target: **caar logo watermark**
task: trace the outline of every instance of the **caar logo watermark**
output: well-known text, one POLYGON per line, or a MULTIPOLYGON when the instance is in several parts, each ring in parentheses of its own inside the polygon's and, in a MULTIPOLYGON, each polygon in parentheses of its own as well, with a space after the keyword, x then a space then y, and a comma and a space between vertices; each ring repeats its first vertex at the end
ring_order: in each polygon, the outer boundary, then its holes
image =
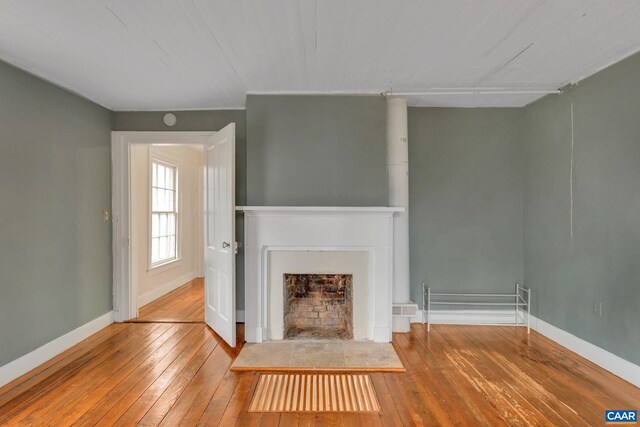
POLYGON ((610 424, 615 423, 629 423, 629 424, 638 422, 637 414, 637 410, 605 410, 605 422, 610 424))

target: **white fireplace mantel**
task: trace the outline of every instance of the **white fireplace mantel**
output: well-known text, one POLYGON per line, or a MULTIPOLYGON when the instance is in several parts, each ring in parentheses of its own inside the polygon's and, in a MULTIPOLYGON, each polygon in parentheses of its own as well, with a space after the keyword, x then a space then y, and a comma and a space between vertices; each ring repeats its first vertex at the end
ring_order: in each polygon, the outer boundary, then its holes
POLYGON ((390 216, 397 212, 403 212, 405 208, 399 207, 358 207, 340 206, 336 207, 330 206, 237 206, 235 210, 239 211, 256 213, 264 213, 266 214, 276 212, 289 213, 300 212, 327 213, 333 213, 337 212, 342 213, 376 213, 381 214, 384 216, 390 216))
POLYGON ((274 251, 359 251, 368 253, 368 301, 354 301, 354 304, 368 304, 367 338, 377 342, 391 342, 392 323, 393 223, 393 215, 405 209, 394 207, 348 207, 246 206, 235 208, 245 214, 245 337, 248 342, 261 342, 269 339, 269 254, 274 251))

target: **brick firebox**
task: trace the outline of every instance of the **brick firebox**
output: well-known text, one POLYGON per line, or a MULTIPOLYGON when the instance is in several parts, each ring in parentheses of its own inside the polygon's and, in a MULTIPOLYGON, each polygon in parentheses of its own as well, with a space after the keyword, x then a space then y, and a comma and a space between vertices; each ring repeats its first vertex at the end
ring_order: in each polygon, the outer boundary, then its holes
POLYGON ((284 274, 284 339, 291 339, 353 339, 353 321, 352 310, 353 280, 351 274, 284 274))

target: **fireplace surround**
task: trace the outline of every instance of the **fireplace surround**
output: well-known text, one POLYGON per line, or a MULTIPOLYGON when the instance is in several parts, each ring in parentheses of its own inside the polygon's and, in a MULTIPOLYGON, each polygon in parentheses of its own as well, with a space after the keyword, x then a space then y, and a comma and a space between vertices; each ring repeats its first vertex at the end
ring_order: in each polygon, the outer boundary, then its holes
POLYGON ((266 263, 268 270, 266 285, 268 289, 267 308, 269 340, 285 340, 284 312, 285 286, 284 278, 285 274, 319 274, 330 274, 334 275, 347 274, 351 275, 352 300, 353 340, 364 340, 369 339, 368 331, 369 315, 369 294, 368 287, 369 279, 370 253, 363 251, 319 251, 315 250, 303 251, 296 250, 292 251, 270 250, 266 263))
MULTIPOLYGON (((364 265, 356 268, 365 270, 365 274, 360 274, 360 285, 364 291, 365 299, 353 297, 353 310, 362 313, 354 319, 363 319, 362 336, 355 339, 365 339, 377 342, 390 342, 392 330, 393 220, 393 215, 404 209, 392 207, 306 207, 246 206, 236 208, 244 213, 245 243, 244 247, 245 263, 245 338, 247 342, 263 342, 268 340, 285 338, 274 327, 271 311, 276 304, 282 307, 284 297, 282 293, 283 283, 282 276, 275 282, 271 280, 272 271, 271 258, 275 254, 320 252, 330 254, 345 252, 363 255, 364 265)), ((281 273, 351 273, 352 269, 344 268, 327 270, 318 266, 300 271, 285 270, 281 273)), ((283 315, 279 314, 281 323, 283 315)))

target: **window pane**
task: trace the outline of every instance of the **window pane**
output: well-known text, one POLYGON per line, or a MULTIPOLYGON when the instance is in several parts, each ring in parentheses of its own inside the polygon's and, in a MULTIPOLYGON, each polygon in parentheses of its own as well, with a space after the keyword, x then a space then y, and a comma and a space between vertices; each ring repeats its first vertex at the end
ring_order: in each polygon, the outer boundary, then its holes
POLYGON ((165 211, 165 212, 170 210, 169 202, 169 198, 171 195, 168 190, 160 190, 162 193, 162 210, 165 211))
POLYGON ((158 167, 157 163, 153 163, 152 166, 152 186, 155 187, 157 186, 157 179, 158 171, 157 169, 158 167))
POLYGON ((159 236, 166 236, 167 234, 167 218, 165 214, 160 214, 160 223, 159 236))
POLYGON ((165 174, 165 166, 161 164, 159 164, 158 167, 158 185, 160 188, 164 188, 165 184, 165 178, 164 180, 165 174))
POLYGON ((174 189, 174 169, 172 168, 167 168, 167 180, 166 185, 167 183, 167 188, 172 189, 174 189))
POLYGON ((160 198, 161 202, 160 203, 160 210, 165 212, 169 210, 169 204, 167 200, 168 198, 167 190, 159 190, 162 195, 160 198))
POLYGON ((172 214, 165 214, 166 225, 165 228, 165 236, 168 236, 173 234, 173 233, 170 227, 169 221, 172 214))
POLYGON ((154 210, 157 211, 162 211, 163 206, 163 202, 162 198, 163 194, 163 190, 159 189, 155 189, 156 195, 156 205, 154 206, 154 210))
POLYGON ((151 206, 152 211, 154 211, 158 210, 158 191, 156 188, 152 188, 152 208, 151 206))
POLYGON ((167 190, 167 195, 168 211, 175 211, 174 201, 175 193, 175 192, 171 190, 167 190))
POLYGON ((158 187, 163 188, 165 187, 165 167, 162 165, 158 165, 158 187))
POLYGON ((154 238, 159 236, 159 221, 158 214, 152 214, 152 218, 151 237, 154 238))
POLYGON ((168 258, 169 254, 168 245, 168 238, 166 237, 161 237, 160 240, 160 250, 161 258, 164 259, 168 258))
POLYGON ((169 255, 172 259, 173 258, 176 256, 176 240, 175 236, 171 236, 169 239, 169 255))
POLYGON ((175 214, 170 214, 168 219, 169 223, 168 228, 169 226, 169 234, 174 235, 176 235, 176 223, 175 218, 176 220, 175 214))
POLYGON ((158 261, 159 260, 158 247, 158 240, 157 238, 153 238, 151 242, 152 244, 152 253, 151 257, 152 259, 152 263, 154 263, 158 261))

